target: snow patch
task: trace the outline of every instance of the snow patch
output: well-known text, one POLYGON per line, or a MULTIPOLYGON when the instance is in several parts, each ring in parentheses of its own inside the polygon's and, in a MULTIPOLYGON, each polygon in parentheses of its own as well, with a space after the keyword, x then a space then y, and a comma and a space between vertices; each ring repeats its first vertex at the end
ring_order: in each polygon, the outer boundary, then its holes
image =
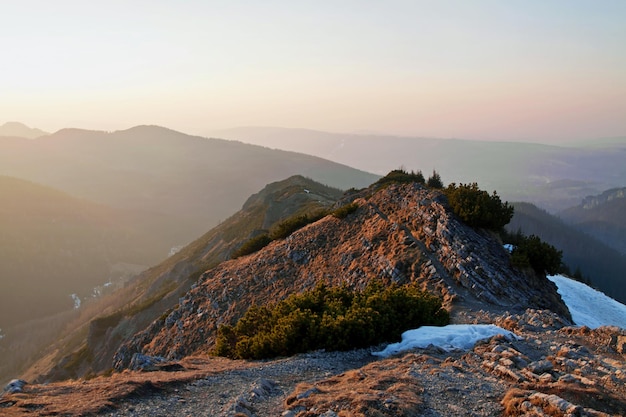
POLYGON ((81 300, 79 296, 77 294, 73 293, 69 295, 72 299, 74 303, 74 309, 79 309, 81 305, 81 300))
POLYGON ((557 285, 557 290, 570 311, 573 320, 577 325, 595 328, 602 326, 617 326, 626 329, 626 305, 620 303, 601 292, 594 289, 582 283, 561 275, 548 276, 548 278, 557 285))
POLYGON ((457 350, 470 350, 478 341, 485 340, 497 335, 502 335, 512 340, 518 338, 515 334, 500 327, 495 325, 479 324, 475 325, 463 324, 457 325, 449 325, 441 327, 431 326, 423 326, 417 329, 409 330, 403 333, 401 342, 388 345, 385 349, 379 352, 372 352, 373 355, 384 357, 396 354, 400 352, 417 348, 425 348, 431 345, 436 346, 448 351, 457 350))

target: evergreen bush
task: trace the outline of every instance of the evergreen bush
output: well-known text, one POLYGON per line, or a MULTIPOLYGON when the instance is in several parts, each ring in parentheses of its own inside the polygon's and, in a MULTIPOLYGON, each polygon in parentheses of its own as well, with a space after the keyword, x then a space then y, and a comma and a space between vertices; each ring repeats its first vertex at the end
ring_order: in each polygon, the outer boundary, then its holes
POLYGON ((351 203, 342 206, 334 210, 332 213, 333 216, 339 219, 342 219, 346 217, 357 210, 359 206, 355 203, 351 203))
POLYGON ((433 169, 433 174, 429 177, 426 183, 427 187, 438 189, 442 189, 444 186, 443 182, 440 175, 434 170, 433 169))
POLYGON ((247 241, 237 250, 231 255, 232 259, 235 259, 239 257, 244 256, 256 252, 269 244, 272 240, 266 232, 262 234, 252 238, 247 241))
POLYGON ((561 269, 562 257, 562 251, 557 250, 554 246, 542 241, 537 235, 532 235, 525 237, 516 245, 511 254, 513 264, 518 267, 527 265, 533 268, 533 270, 539 274, 544 274, 553 275, 558 273, 561 269))
POLYGON ((508 224, 513 216, 514 208, 506 202, 502 203, 495 190, 491 196, 485 191, 479 189, 477 183, 457 185, 453 183, 446 188, 445 193, 452 209, 459 218, 470 226, 488 229, 498 231, 508 224))
POLYGON ((390 171, 387 175, 379 179, 376 183, 378 185, 385 185, 391 183, 408 183, 415 182, 424 185, 426 182, 422 173, 420 169, 416 172, 412 171, 410 173, 405 170, 401 168, 394 170, 390 171))
POLYGON ((401 286, 396 285, 386 286, 379 282, 372 282, 362 291, 354 291, 345 286, 332 288, 320 283, 315 289, 298 294, 270 306, 252 306, 234 326, 225 325, 218 328, 218 335, 213 353, 219 356, 241 359, 260 359, 290 355, 315 349, 342 350, 366 347, 386 341, 398 340, 405 330, 425 325, 446 325, 449 321, 449 313, 442 307, 441 300, 418 289, 413 285, 401 286))

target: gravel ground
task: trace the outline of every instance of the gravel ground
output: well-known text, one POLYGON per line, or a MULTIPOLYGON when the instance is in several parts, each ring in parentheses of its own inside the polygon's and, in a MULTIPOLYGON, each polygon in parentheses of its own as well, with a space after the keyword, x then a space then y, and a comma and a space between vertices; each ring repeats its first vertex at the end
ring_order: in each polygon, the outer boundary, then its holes
POLYGON ((393 416, 459 417, 464 416, 584 416, 601 417, 626 415, 626 330, 607 327, 594 330, 566 326, 551 312, 529 310, 521 315, 493 315, 487 312, 472 316, 479 321, 488 320, 516 333, 520 338, 514 340, 499 336, 478 343, 469 351, 447 352, 432 346, 382 360, 370 353, 383 347, 343 352, 314 352, 276 360, 251 362, 201 357, 186 358, 177 365, 152 372, 124 372, 107 377, 42 385, 26 385, 21 392, 0 396, 0 416, 101 416, 120 417, 143 416, 282 416, 286 417, 393 416))

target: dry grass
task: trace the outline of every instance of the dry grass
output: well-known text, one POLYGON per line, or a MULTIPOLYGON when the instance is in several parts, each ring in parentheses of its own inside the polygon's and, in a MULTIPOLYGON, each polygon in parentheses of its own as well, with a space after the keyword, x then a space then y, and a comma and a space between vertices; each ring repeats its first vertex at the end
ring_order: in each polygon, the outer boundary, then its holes
POLYGON ((23 393, 7 394, 0 399, 0 414, 4 417, 40 416, 60 415, 67 416, 84 416, 93 415, 104 410, 112 409, 123 400, 137 396, 142 396, 165 390, 170 386, 206 377, 227 370, 243 369, 251 366, 251 363, 208 357, 189 357, 179 363, 186 369, 178 372, 167 372, 161 371, 144 373, 127 371, 106 377, 99 377, 89 380, 81 380, 43 385, 25 385, 23 393))
POLYGON ((584 409, 585 415, 592 416, 623 416, 626 411, 626 401, 621 398, 616 398, 608 392, 601 392, 601 389, 560 383, 543 386, 528 386, 532 389, 511 388, 505 395, 502 401, 506 416, 544 416, 559 417, 571 415, 577 415, 584 409))
POLYGON ((332 410, 342 417, 364 416, 371 417, 396 416, 418 416, 422 406, 421 394, 424 392, 417 378, 410 373, 410 358, 405 358, 382 362, 375 362, 360 369, 347 372, 314 384, 305 383, 298 385, 295 391, 285 401, 286 408, 294 410, 303 408, 307 410, 314 408, 315 413, 304 411, 297 415, 300 417, 310 417, 332 410))

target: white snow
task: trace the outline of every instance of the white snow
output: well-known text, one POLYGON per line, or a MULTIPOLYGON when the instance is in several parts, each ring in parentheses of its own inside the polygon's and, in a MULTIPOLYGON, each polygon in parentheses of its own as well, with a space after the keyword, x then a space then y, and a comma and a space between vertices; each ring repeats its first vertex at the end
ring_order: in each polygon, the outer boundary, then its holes
POLYGON ((74 309, 79 309, 81 305, 81 300, 79 296, 77 294, 73 293, 69 295, 72 299, 74 303, 74 309))
MULTIPOLYGON (((388 345, 385 349, 379 352, 371 352, 375 355, 385 357, 405 351, 417 348, 424 348, 433 345, 448 351, 460 349, 465 350, 471 349, 478 341, 488 339, 499 334, 511 339, 519 338, 515 334, 495 325, 480 324, 478 325, 460 324, 440 327, 430 326, 423 326, 417 329, 409 330, 403 333, 401 342, 388 345)), ((560 275, 547 277, 557 285, 559 293, 570 311, 575 324, 595 328, 605 325, 617 326, 626 329, 626 305, 620 303, 600 292, 582 283, 560 275)))
POLYGON ((459 324, 457 325, 449 325, 441 327, 431 326, 423 326, 417 329, 409 330, 403 333, 401 342, 388 345, 385 349, 379 352, 373 352, 372 354, 383 357, 387 357, 400 352, 417 348, 424 348, 433 345, 449 351, 454 350, 466 350, 470 349, 479 341, 487 339, 499 334, 512 339, 518 338, 513 333, 495 325, 480 324, 476 325, 459 324))
POLYGON ((626 305, 620 303, 601 292, 590 287, 585 284, 560 275, 556 275, 547 277, 557 285, 558 292, 569 309, 575 324, 592 328, 596 328, 605 325, 617 326, 626 329, 626 305))

